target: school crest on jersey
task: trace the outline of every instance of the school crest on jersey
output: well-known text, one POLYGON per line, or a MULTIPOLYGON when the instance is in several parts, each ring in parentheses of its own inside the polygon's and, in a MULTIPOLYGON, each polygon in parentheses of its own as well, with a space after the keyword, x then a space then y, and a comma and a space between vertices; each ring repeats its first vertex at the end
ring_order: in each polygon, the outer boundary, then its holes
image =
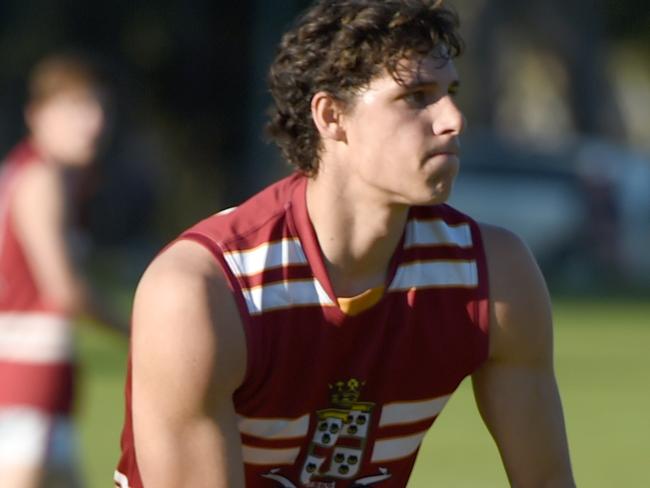
MULTIPOLYGON (((330 386, 330 407, 315 412, 317 425, 309 445, 307 454, 301 470, 300 481, 301 486, 312 488, 336 488, 336 480, 353 480, 353 486, 372 486, 387 479, 391 476, 385 468, 380 468, 378 475, 357 478, 367 446, 369 430, 375 410, 375 403, 359 401, 364 383, 356 379, 352 378, 346 381, 338 381, 330 386)), ((261 476, 276 481, 286 488, 297 487, 291 481, 279 474, 279 470, 273 470, 261 476)))

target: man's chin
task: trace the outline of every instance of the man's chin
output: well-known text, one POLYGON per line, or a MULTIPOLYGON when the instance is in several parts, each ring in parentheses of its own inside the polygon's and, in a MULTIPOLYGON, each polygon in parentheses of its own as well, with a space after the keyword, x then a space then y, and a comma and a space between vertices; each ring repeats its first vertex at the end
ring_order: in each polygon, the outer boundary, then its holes
POLYGON ((89 150, 87 151, 78 151, 74 153, 68 154, 67 157, 63 158, 62 162, 68 166, 81 167, 90 165, 96 156, 96 150, 89 150))
POLYGON ((427 195, 423 195, 419 198, 414 198, 412 205, 437 205, 445 203, 450 198, 452 189, 451 186, 444 185, 439 185, 431 191, 429 191, 427 195))

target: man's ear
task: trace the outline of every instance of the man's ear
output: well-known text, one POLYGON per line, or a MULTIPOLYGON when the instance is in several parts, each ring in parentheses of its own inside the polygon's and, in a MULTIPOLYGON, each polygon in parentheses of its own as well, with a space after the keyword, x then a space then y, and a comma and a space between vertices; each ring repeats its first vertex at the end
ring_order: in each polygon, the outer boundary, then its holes
POLYGON ((336 99, 330 94, 321 90, 313 96, 311 103, 312 118, 322 138, 338 141, 345 141, 346 137, 345 130, 343 124, 343 106, 342 102, 336 99))

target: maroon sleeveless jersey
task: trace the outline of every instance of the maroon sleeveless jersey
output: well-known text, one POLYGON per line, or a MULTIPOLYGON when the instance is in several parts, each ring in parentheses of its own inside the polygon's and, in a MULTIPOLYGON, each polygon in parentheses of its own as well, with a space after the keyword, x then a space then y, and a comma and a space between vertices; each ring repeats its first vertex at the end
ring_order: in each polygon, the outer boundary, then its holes
MULTIPOLYGON (((33 273, 17 234, 11 211, 17 181, 30 165, 43 163, 29 143, 22 143, 10 153, 0 170, 0 408, 19 406, 33 407, 50 413, 68 413, 72 404, 73 373, 72 354, 72 332, 69 318, 45 299, 39 290, 33 273)), ((40 205, 36 200, 33 205, 40 205)))
MULTIPOLYGON (((383 296, 372 307, 350 316, 341 310, 328 278, 321 252, 305 206, 306 178, 296 174, 269 187, 239 207, 208 218, 180 236, 201 243, 213 253, 233 289, 247 337, 247 377, 233 396, 241 437, 247 487, 303 487, 336 488, 372 486, 405 487, 423 437, 463 378, 475 371, 488 357, 488 293, 486 263, 477 223, 447 205, 412 207, 400 244, 391 261, 383 296)), ((126 392, 127 410, 122 442, 123 454, 115 476, 118 487, 142 488, 135 458, 131 420, 129 379, 126 392)))

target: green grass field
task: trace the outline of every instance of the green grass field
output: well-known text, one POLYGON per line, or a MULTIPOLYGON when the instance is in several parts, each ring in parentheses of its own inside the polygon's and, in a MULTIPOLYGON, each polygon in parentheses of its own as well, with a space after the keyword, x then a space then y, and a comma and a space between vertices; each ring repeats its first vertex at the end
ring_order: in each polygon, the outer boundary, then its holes
MULTIPOLYGON (((578 486, 591 488, 650 487, 650 299, 645 302, 555 300, 556 342, 556 368, 562 394, 575 474, 578 486)), ((126 354, 126 342, 94 327, 79 328, 79 353, 83 368, 81 398, 79 409, 83 466, 88 488, 102 488, 112 486, 110 481, 117 456, 123 409, 122 389, 126 354)), ((471 394, 471 386, 466 381, 454 396, 426 439, 409 488, 504 488, 508 484, 495 448, 477 413, 471 394)))

